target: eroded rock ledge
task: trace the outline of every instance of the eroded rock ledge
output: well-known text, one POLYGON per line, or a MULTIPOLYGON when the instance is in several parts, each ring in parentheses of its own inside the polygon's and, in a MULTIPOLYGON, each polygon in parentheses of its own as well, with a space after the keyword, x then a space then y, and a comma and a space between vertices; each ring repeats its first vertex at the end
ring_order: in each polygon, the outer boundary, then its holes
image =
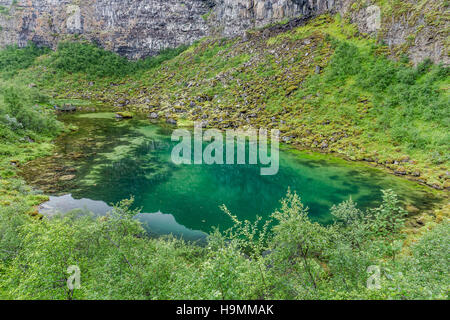
POLYGON ((300 16, 330 12, 339 13, 352 19, 358 26, 361 32, 377 35, 387 42, 394 51, 402 50, 409 54, 414 63, 429 57, 436 62, 441 61, 447 64, 449 60, 445 43, 445 35, 438 30, 444 30, 448 23, 444 13, 446 4, 442 1, 432 0, 423 9, 418 1, 405 1, 402 8, 380 8, 375 0, 204 0, 42 0, 0 0, 0 46, 11 44, 25 45, 30 40, 40 45, 55 47, 59 41, 76 38, 91 40, 110 50, 132 59, 140 58, 158 53, 162 49, 187 44, 208 35, 230 37, 241 34, 246 30, 300 16))

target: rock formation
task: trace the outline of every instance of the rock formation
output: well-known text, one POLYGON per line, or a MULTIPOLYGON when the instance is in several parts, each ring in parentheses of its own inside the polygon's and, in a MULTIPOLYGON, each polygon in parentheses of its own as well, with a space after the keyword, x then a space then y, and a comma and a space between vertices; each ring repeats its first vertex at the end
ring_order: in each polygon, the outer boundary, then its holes
MULTIPOLYGON (((444 27, 438 27, 423 14, 409 18, 404 15, 397 17, 387 15, 383 18, 380 7, 376 5, 377 1, 351 0, 82 0, 0 0, 0 46, 11 44, 26 45, 28 41, 55 48, 59 41, 71 39, 83 39, 96 42, 103 47, 132 59, 153 55, 165 48, 171 48, 190 43, 205 36, 211 35, 229 37, 243 34, 246 30, 263 26, 300 16, 320 14, 328 12, 341 14, 351 18, 358 26, 361 32, 379 36, 394 49, 408 44, 407 52, 415 63, 429 56, 432 60, 448 62, 448 56, 445 44, 446 35, 437 33, 448 25, 448 18, 444 20, 444 27)), ((431 0, 436 6, 433 10, 444 10, 444 1, 431 0)), ((444 13, 437 13, 445 18, 444 13)), ((411 0, 406 2, 417 3, 411 0)))

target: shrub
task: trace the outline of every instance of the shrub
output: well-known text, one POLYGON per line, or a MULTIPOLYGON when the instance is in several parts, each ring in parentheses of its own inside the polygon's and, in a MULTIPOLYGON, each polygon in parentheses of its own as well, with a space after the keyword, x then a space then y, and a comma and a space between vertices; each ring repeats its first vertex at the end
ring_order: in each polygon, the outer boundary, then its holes
POLYGON ((396 143, 401 143, 410 149, 425 150, 429 151, 439 147, 442 152, 448 151, 441 142, 441 138, 435 140, 435 136, 444 135, 448 140, 448 127, 450 123, 450 113, 448 112, 449 96, 442 91, 441 84, 448 78, 449 68, 443 65, 435 65, 428 59, 424 61, 415 68, 401 62, 396 62, 376 53, 376 47, 369 52, 365 52, 354 45, 336 40, 332 40, 332 44, 336 49, 331 61, 329 69, 325 72, 326 76, 325 80, 329 86, 337 86, 336 81, 347 81, 348 85, 345 94, 346 101, 352 98, 353 93, 373 95, 374 108, 371 109, 371 116, 377 120, 367 125, 374 126, 376 130, 382 130, 391 129, 385 133, 391 136, 396 143), (433 122, 435 135, 431 136, 422 126, 417 125, 426 120, 428 129, 433 122))
POLYGON ((17 73, 18 70, 27 68, 31 66, 34 62, 36 58, 44 54, 49 52, 49 49, 45 47, 38 47, 34 44, 30 42, 27 46, 23 48, 19 48, 17 45, 13 46, 9 46, 4 49, 0 51, 0 72, 4 78, 10 77, 17 73))
POLYGON ((127 60, 111 52, 103 50, 93 44, 73 42, 63 42, 58 45, 57 51, 52 56, 52 65, 56 68, 65 72, 73 73, 80 72, 88 73, 93 76, 101 76, 99 77, 116 75, 121 76, 127 73, 127 60))
POLYGON ((130 61, 113 52, 107 51, 91 43, 79 42, 61 42, 56 51, 51 58, 51 65, 59 70, 70 73, 76 73, 78 72, 85 73, 92 77, 105 77, 112 76, 119 77, 136 72, 150 69, 158 66, 165 61, 173 58, 182 52, 188 47, 184 46, 174 49, 166 49, 156 56, 137 61, 130 61))
POLYGON ((0 87, 4 102, 3 107, 0 103, 0 118, 2 123, 7 126, 10 130, 26 134, 35 133, 33 134, 53 135, 60 131, 62 126, 56 119, 54 115, 48 112, 44 107, 36 105, 33 107, 33 103, 45 102, 45 97, 44 96, 14 87, 6 87, 2 88, 0 87))

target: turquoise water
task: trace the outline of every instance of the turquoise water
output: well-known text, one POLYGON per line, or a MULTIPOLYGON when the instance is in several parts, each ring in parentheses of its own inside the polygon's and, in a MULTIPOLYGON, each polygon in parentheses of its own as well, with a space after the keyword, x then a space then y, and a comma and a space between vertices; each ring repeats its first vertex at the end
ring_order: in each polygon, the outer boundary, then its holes
POLYGON ((397 192, 403 200, 419 208, 429 207, 434 198, 427 190, 412 183, 360 164, 347 162, 332 157, 286 150, 280 152, 280 172, 274 176, 261 176, 258 165, 174 165, 169 156, 174 145, 169 138, 174 128, 152 124, 147 120, 116 121, 113 114, 103 113, 65 116, 63 120, 79 127, 77 131, 65 135, 56 141, 57 155, 31 164, 26 175, 31 182, 38 185, 46 192, 55 195, 42 208, 42 212, 47 213, 57 210, 64 212, 77 208, 86 208, 98 214, 107 213, 109 205, 131 196, 135 197, 135 206, 141 209, 140 220, 144 222, 150 233, 159 234, 173 233, 191 239, 198 238, 216 226, 223 229, 231 226, 231 221, 218 207, 223 204, 240 219, 254 220, 257 215, 267 217, 279 206, 279 202, 286 194, 288 188, 298 193, 309 208, 311 218, 321 223, 332 222, 329 210, 334 205, 351 198, 362 208, 377 206, 380 202, 382 189, 390 188, 397 192), (72 172, 73 178, 47 181, 40 178, 43 172, 51 171, 56 168, 72 172))

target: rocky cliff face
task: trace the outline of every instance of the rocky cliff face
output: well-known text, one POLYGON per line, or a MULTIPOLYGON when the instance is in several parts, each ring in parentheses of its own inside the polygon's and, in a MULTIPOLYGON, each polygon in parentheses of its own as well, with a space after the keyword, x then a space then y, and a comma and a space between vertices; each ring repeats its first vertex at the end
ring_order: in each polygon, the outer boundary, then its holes
POLYGON ((201 16, 209 11, 209 6, 206 1, 192 0, 183 1, 173 0, 93 0, 89 1, 53 0, 19 0, 16 4, 12 4, 12 0, 0 0, 0 4, 9 9, 8 14, 0 15, 0 24, 3 30, 0 35, 0 44, 18 43, 24 45, 30 40, 43 45, 54 47, 59 41, 74 38, 80 38, 95 41, 107 49, 115 51, 130 58, 138 58, 143 56, 155 54, 162 49, 189 43, 206 35, 209 27, 201 16))
MULTIPOLYGON (((418 41, 409 46, 407 51, 415 62, 429 56, 434 60, 448 62, 448 56, 445 44, 445 35, 438 36, 433 34, 423 17, 411 25, 403 16, 393 20, 388 24, 381 22, 393 17, 382 17, 382 12, 376 1, 354 0, 81 0, 0 0, 0 46, 16 43, 23 47, 30 40, 41 45, 46 45, 54 48, 59 41, 76 38, 84 39, 96 42, 105 48, 133 59, 155 54, 162 49, 187 44, 208 35, 231 37, 242 34, 246 30, 285 20, 294 17, 332 12, 337 12, 349 17, 358 24, 361 32, 381 35, 393 48, 401 47, 410 40, 411 34, 416 34, 418 41), (419 33, 417 28, 424 25, 421 29, 419 33)), ((444 4, 437 9, 445 8, 444 4)), ((432 2, 445 2, 432 0, 432 2)))
POLYGON ((0 15, 0 24, 3 30, 0 35, 0 45, 15 43, 23 46, 30 40, 40 44, 53 47, 61 40, 79 37, 97 42, 106 48, 117 52, 130 58, 138 58, 156 53, 162 49, 190 43, 197 39, 213 33, 222 36, 235 36, 250 28, 258 27, 287 18, 301 15, 327 11, 333 7, 335 0, 166 0, 96 0, 84 1, 62 0, 0 0, 0 6, 4 7, 4 13, 0 15))
POLYGON ((305 16, 335 11, 338 9, 340 2, 333 0, 270 0, 266 1, 262 0, 218 0, 210 14, 208 20, 210 23, 210 32, 215 32, 226 37, 237 35, 248 29, 262 27, 268 24, 278 22, 290 18, 297 17, 301 15, 305 16))

